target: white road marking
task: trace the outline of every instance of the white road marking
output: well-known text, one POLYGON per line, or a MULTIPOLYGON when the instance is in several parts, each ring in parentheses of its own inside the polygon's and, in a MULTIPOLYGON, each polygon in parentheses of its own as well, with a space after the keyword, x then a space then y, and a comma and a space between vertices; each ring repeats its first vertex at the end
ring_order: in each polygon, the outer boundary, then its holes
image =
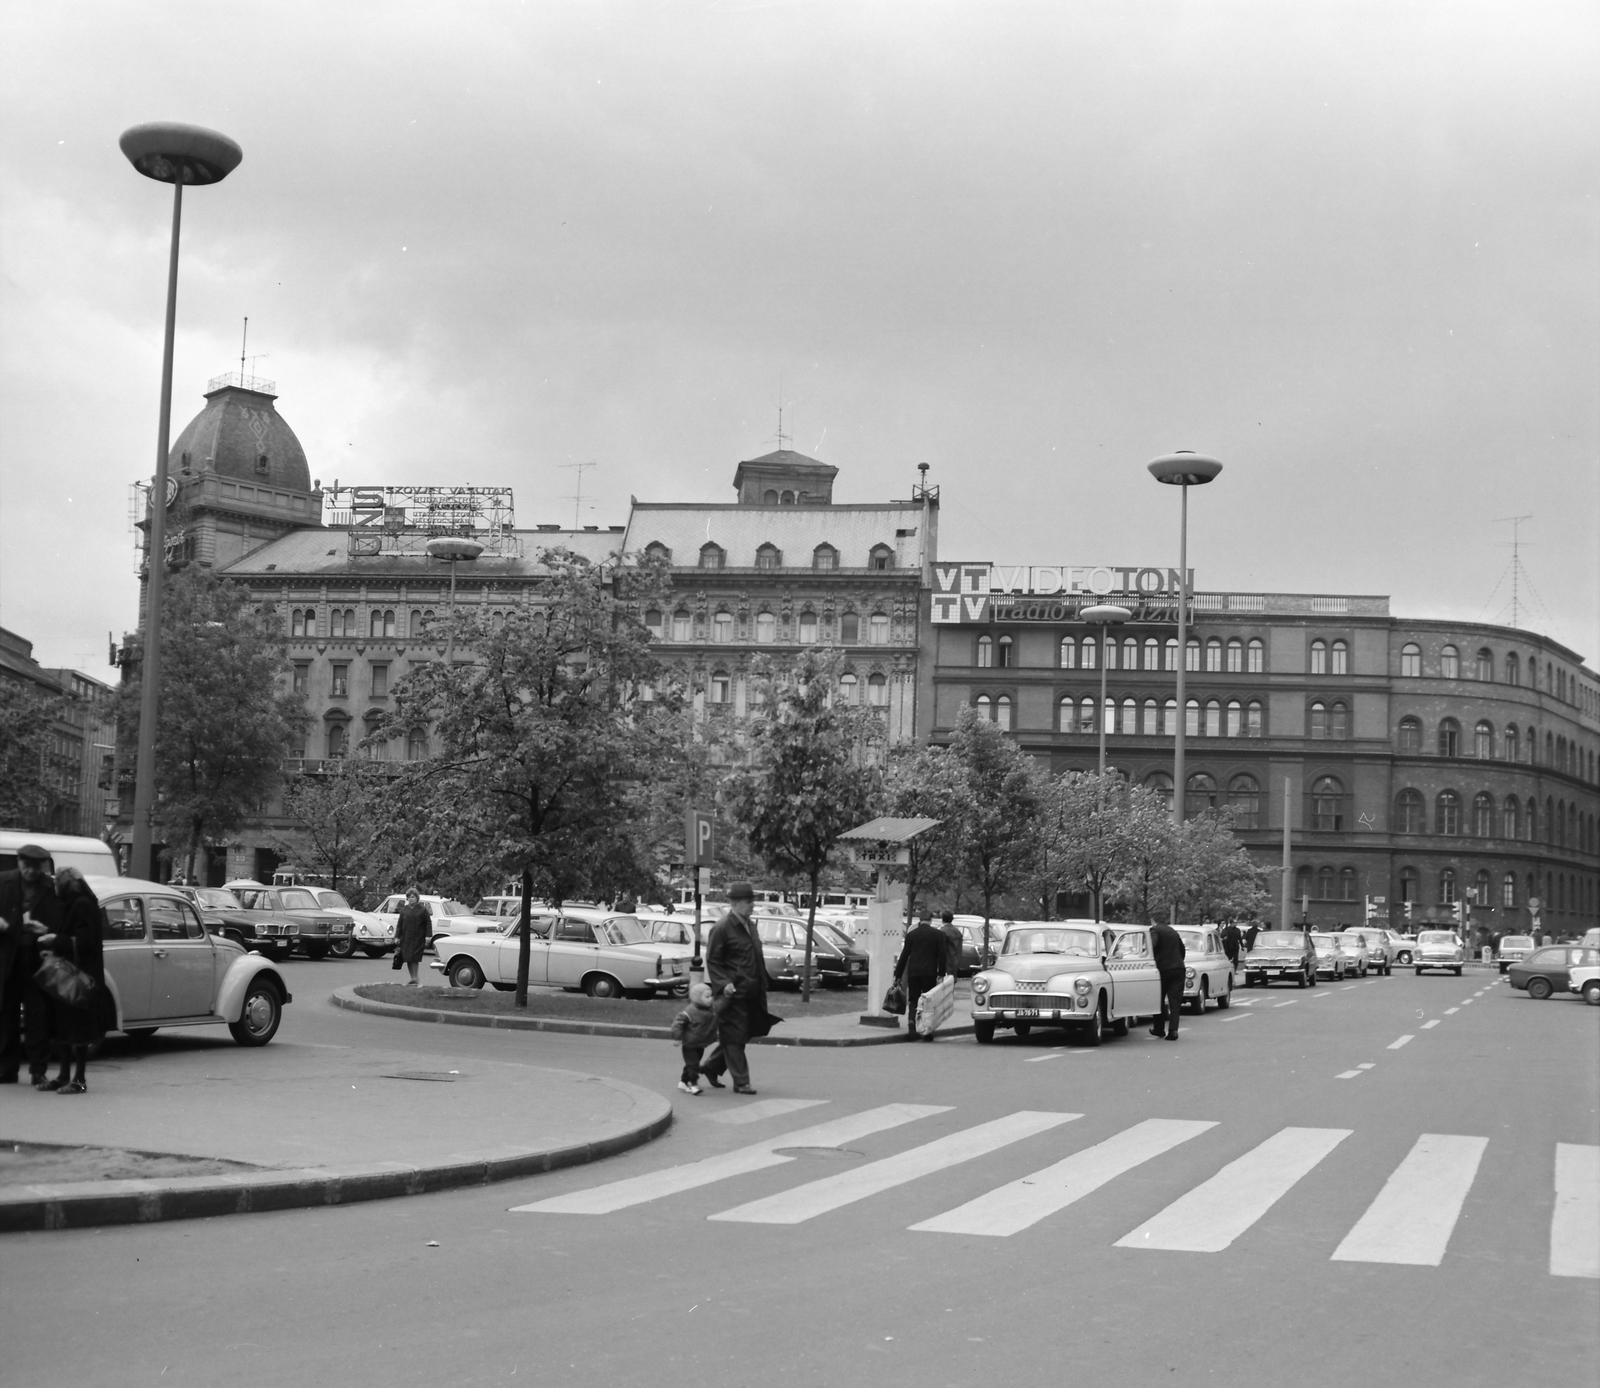
POLYGON ((1202 1252, 1221 1252, 1254 1224, 1348 1135, 1352 1130, 1287 1127, 1225 1167, 1120 1240, 1116 1247, 1202 1252))
POLYGON ((1550 1275, 1600 1279, 1600 1146, 1557 1143, 1555 1163, 1555 1206, 1552 1214, 1550 1244, 1550 1275))
POLYGON ((1436 1018, 1423 1023, 1421 1029, 1430 1029, 1439 1025, 1440 1019, 1436 1018))
POLYGON ((1056 1050, 1037 1056, 1025 1058, 1024 1063, 1036 1063, 1057 1058, 1070 1052, 1056 1050))
POLYGON ((1330 991, 1325 993, 1319 993, 1315 995, 1318 998, 1330 998, 1334 996, 1333 992, 1330 991))
POLYGON ((1274 1005, 1274 1006, 1279 1008, 1292 1005, 1299 1000, 1297 999, 1290 999, 1274 1005))
POLYGON ((1237 1021, 1250 1019, 1253 1014, 1246 1013, 1239 1016, 1223 1019, 1227 1022, 1237 1022, 1237 1021))
POLYGON ((1232 1005, 1239 1007, 1250 1007, 1256 1005, 1257 999, 1242 999, 1234 996, 1232 1005))
POLYGON ((1462 1002, 1461 1006, 1466 1006, 1472 1004, 1475 998, 1468 998, 1462 1002))
POLYGON ((1359 1069, 1352 1069, 1338 1074, 1334 1077, 1340 1079, 1346 1079, 1360 1077, 1363 1072, 1359 1069))
POLYGON ((1445 1010, 1443 1015, 1447 1016, 1455 1013, 1459 1011, 1459 1007, 1452 1007, 1445 1010))
POLYGON ((950 1106, 890 1104, 804 1129, 772 1137, 752 1145, 690 1163, 648 1173, 516 1207, 511 1212, 538 1213, 605 1214, 736 1176, 791 1162, 795 1158, 776 1154, 775 1147, 833 1147, 922 1118, 949 1111, 950 1106))
POLYGON ((1360 1070, 1365 1071, 1375 1068, 1375 1063, 1369 1063, 1361 1063, 1356 1067, 1360 1070))
POLYGON ((1423 1134, 1391 1175, 1380 1193, 1334 1252, 1330 1260, 1433 1266, 1439 1266, 1487 1145, 1488 1138, 1453 1135, 1423 1134))
POLYGON ((1029 1227, 1089 1194, 1121 1174, 1216 1126, 1212 1121, 1149 1119, 1033 1174, 997 1188, 953 1210, 912 1226, 911 1230, 1007 1237, 1029 1227))
POLYGON ((1345 985, 1343 990, 1351 990, 1360 985, 1351 984, 1349 985, 1345 985))
POLYGON ((1081 1117, 1082 1114, 1020 1111, 880 1160, 709 1216, 714 1221, 792 1225, 1000 1149, 1016 1141, 1044 1132, 1081 1117))
POLYGON ((1404 1034, 1398 1038, 1395 1042, 1391 1043, 1387 1048, 1391 1050, 1398 1050, 1414 1039, 1414 1034, 1404 1034))
POLYGON ((702 1113, 704 1117, 715 1122, 732 1125, 742 1125, 803 1110, 829 1102, 821 1099, 771 1099, 759 1101, 751 1105, 719 1111, 702 1113))

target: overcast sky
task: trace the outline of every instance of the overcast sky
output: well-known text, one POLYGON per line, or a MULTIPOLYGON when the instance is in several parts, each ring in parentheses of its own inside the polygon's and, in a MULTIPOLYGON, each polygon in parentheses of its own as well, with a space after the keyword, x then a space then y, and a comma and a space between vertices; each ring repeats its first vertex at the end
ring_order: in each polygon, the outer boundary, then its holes
POLYGON ((131 628, 137 610, 128 485, 154 468, 169 190, 134 174, 115 143, 126 126, 157 118, 208 124, 239 140, 246 158, 227 182, 186 196, 172 433, 200 410, 207 377, 238 367, 240 324, 323 482, 511 484, 520 525, 575 519, 621 524, 630 499, 731 501, 735 463, 774 448, 780 399, 797 448, 839 467, 838 500, 906 497, 923 460, 942 489, 941 556, 1004 563, 1176 564, 1178 498, 1143 471, 1149 457, 1181 446, 1217 454, 1227 468, 1192 504, 1190 558, 1202 589, 1390 594, 1401 615, 1509 620, 1510 516, 1524 514, 1525 563, 1538 596, 1523 623, 1600 656, 1600 9, 1592 1, 935 3, 412 4, 10 0, 0 11, 0 256, 0 623, 34 640, 39 658, 105 676, 105 634, 131 628))

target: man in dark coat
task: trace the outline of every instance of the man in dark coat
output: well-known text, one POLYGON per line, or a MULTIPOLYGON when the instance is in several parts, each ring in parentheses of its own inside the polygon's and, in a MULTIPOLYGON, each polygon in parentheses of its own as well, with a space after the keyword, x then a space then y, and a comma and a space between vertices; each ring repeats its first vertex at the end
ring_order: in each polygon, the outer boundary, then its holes
POLYGON ((923 993, 932 989, 948 970, 948 942, 943 934, 932 926, 931 915, 925 913, 916 927, 907 934, 894 971, 894 980, 899 981, 904 977, 907 994, 907 1022, 910 1040, 933 1040, 932 1036, 918 1038, 915 1028, 918 1002, 923 993))
POLYGON ((49 1000, 32 981, 41 961, 37 941, 40 936, 58 930, 65 914, 55 892, 49 852, 30 843, 17 850, 18 869, 0 874, 0 1084, 18 1082, 22 1054, 26 1051, 31 1081, 41 1085, 46 1079, 49 1057, 49 1000))
POLYGON ((747 882, 734 882, 728 889, 729 909, 709 934, 703 957, 713 995, 725 1000, 718 1017, 719 1051, 701 1072, 714 1087, 721 1087, 719 1076, 725 1070, 731 1072, 735 1094, 753 1094, 745 1050, 748 1040, 768 1034, 774 1020, 767 1011, 767 975, 762 947, 752 915, 754 901, 753 886, 747 882))
POLYGON ((961 930, 954 924, 952 912, 946 911, 942 913, 940 931, 948 942, 947 964, 946 972, 959 979, 964 940, 961 930))
POLYGON ((1177 1040, 1184 988, 1186 949, 1178 932, 1167 923, 1159 922, 1151 925, 1150 934, 1153 957, 1160 974, 1162 1012, 1150 1029, 1153 1036, 1177 1040))
POLYGON ((1232 967, 1237 968, 1242 940, 1242 934, 1235 923, 1230 922, 1223 929, 1221 933, 1221 942, 1232 967))
POLYGON ((1247 954, 1255 948, 1257 938, 1263 926, 1258 923, 1253 923, 1244 934, 1244 952, 1247 954))

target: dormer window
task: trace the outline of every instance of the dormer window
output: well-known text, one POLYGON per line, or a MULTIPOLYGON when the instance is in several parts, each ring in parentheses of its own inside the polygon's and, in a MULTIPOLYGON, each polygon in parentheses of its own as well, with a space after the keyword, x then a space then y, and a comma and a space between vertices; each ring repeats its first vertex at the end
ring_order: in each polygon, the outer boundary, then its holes
POLYGON ((654 561, 671 563, 671 549, 661 542, 657 541, 646 545, 645 553, 648 558, 654 561))
POLYGON ((768 488, 763 495, 763 505, 770 506, 777 506, 779 503, 779 495, 776 489, 768 488))
POLYGON ((892 568, 894 563, 894 552, 891 547, 880 543, 872 548, 869 559, 869 568, 876 570, 887 570, 892 568))
POLYGON ((269 457, 265 452, 257 455, 255 462, 255 470, 257 474, 267 474, 269 471, 269 457))
POLYGON ((703 569, 722 569, 725 565, 725 551, 719 546, 713 542, 708 542, 700 548, 699 557, 699 567, 703 569))
POLYGON ((816 570, 832 570, 838 568, 838 552, 832 545, 824 543, 815 547, 813 565, 816 570))
POLYGON ((764 543, 758 549, 756 555, 756 568, 761 569, 776 569, 781 567, 782 561, 781 551, 774 545, 770 543, 764 543))

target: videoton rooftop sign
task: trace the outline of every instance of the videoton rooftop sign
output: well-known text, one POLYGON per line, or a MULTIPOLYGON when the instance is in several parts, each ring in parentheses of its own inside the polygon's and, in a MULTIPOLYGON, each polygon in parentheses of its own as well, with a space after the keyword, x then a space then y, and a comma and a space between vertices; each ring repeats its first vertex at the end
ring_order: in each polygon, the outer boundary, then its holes
MULTIPOLYGON (((985 563, 935 564, 933 568, 932 621, 936 624, 977 624, 1000 620, 1023 621, 1070 621, 1082 607, 1107 599, 1129 607, 1135 621, 1176 621, 1180 577, 1178 569, 1131 566, 1002 566, 985 563)), ((1194 584, 1193 569, 1188 572, 1188 588, 1192 595, 1194 584)))

